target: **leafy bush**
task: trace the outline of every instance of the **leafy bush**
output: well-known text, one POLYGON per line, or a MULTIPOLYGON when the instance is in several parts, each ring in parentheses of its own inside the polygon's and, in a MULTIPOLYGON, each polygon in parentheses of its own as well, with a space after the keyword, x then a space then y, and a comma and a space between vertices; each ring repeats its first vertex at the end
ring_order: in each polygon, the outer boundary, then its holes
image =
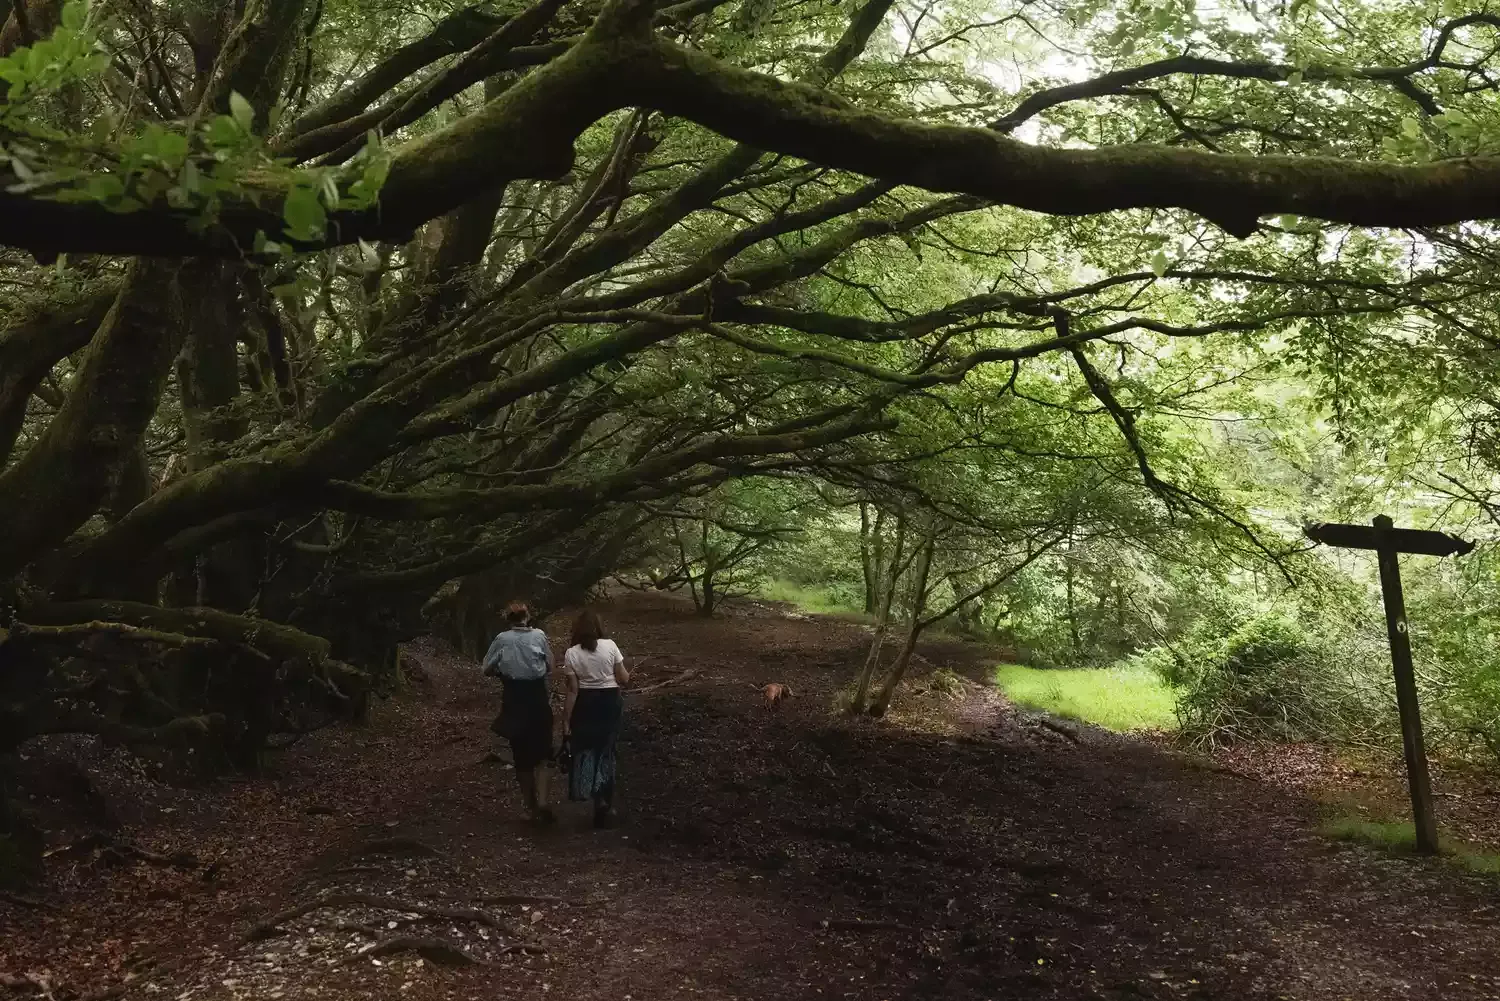
MULTIPOLYGON (((1180 731, 1189 744, 1208 747, 1245 740, 1322 741, 1386 750, 1398 732, 1389 672, 1384 669, 1379 636, 1348 622, 1330 622, 1274 610, 1249 619, 1222 639, 1217 656, 1208 656, 1194 672, 1175 670, 1187 682, 1177 707, 1180 731)), ((1215 645, 1200 637, 1195 647, 1208 655, 1215 645)))
POLYGON ((1254 618, 1229 638, 1225 648, 1224 669, 1242 677, 1254 677, 1275 671, 1283 665, 1316 655, 1315 645, 1310 642, 1305 630, 1282 614, 1273 612, 1254 618))

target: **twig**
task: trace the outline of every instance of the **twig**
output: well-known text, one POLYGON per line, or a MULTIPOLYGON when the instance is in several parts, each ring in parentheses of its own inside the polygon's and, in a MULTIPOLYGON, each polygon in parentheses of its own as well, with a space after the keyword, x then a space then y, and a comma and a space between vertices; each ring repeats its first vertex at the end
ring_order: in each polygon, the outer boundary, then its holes
POLYGON ((533 955, 546 955, 549 951, 544 947, 539 945, 524 943, 518 943, 506 947, 500 950, 498 955, 502 956, 514 954, 533 955))
POLYGON ((700 674, 699 670, 695 668, 689 668, 673 677, 657 683, 640 688, 627 690, 632 694, 640 694, 685 681, 700 674))
POLYGON ((552 896, 530 895, 481 895, 472 898, 476 903, 502 906, 511 905, 545 905, 552 906, 566 904, 563 898, 552 896))
POLYGON ((354 932, 364 935, 373 940, 378 939, 382 931, 375 926, 362 924, 355 922, 341 922, 335 925, 335 931, 354 932))
POLYGON ((824 929, 834 931, 845 931, 908 930, 908 926, 898 922, 888 921, 868 921, 857 919, 825 919, 819 925, 824 929))

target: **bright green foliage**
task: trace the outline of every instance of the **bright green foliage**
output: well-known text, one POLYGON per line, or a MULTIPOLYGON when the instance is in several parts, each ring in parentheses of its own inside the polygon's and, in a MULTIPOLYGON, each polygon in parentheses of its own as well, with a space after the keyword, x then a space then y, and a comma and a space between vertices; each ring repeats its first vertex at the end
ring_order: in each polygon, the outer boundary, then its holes
POLYGON ((1135 666, 1113 668, 1039 669, 1016 665, 1002 665, 996 669, 995 682, 1010 700, 1022 706, 1089 723, 1120 732, 1148 730, 1166 731, 1175 728, 1175 692, 1158 674, 1146 668, 1135 666))

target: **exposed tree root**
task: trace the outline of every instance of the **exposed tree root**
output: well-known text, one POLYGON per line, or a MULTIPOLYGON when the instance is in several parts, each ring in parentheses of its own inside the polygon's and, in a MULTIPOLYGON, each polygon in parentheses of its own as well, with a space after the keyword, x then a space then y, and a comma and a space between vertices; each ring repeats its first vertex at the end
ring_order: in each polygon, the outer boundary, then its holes
POLYGON ((1075 744, 1082 744, 1082 740, 1077 732, 1072 728, 1046 717, 1039 717, 1037 721, 1039 725, 1062 736, 1075 744))
POLYGON ((185 869, 196 868, 199 864, 197 857, 190 852, 156 853, 127 842, 119 841, 106 834, 96 833, 87 836, 74 843, 45 852, 43 857, 71 857, 99 849, 100 857, 119 861, 134 860, 156 865, 185 869))
POLYGON ((476 903, 501 906, 512 905, 561 905, 567 902, 562 898, 553 896, 504 894, 506 895, 481 895, 473 898, 476 903))
POLYGON ((320 909, 342 907, 364 907, 460 922, 476 923, 495 929, 513 937, 521 937, 518 931, 488 914, 476 909, 431 905, 365 893, 335 893, 312 900, 274 915, 254 926, 243 938, 247 942, 269 938, 278 933, 280 925, 320 909))
POLYGON ((443 939, 422 937, 397 936, 378 943, 356 954, 351 960, 366 957, 381 956, 404 952, 414 952, 429 962, 445 966, 464 966, 477 964, 481 962, 458 946, 443 939))
POLYGON ((0 891, 0 901, 27 909, 52 912, 59 910, 55 906, 42 900, 9 892, 0 891))
POLYGON ((373 839, 365 844, 360 851, 359 855, 382 855, 404 857, 435 857, 440 854, 435 848, 417 839, 403 836, 395 836, 373 839))
POLYGON ((0 986, 16 991, 27 991, 34 992, 34 996, 50 999, 54 997, 50 982, 44 977, 38 974, 26 973, 18 976, 6 974, 0 974, 0 986))

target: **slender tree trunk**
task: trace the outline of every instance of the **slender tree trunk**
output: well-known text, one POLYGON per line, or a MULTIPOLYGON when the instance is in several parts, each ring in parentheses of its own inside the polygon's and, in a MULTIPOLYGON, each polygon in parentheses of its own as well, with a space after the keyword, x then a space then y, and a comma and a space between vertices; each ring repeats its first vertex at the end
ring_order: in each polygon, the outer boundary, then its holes
POLYGON ((682 534, 680 520, 673 518, 672 523, 673 533, 677 546, 683 575, 688 585, 691 598, 695 608, 699 613, 703 614, 703 603, 700 595, 698 578, 693 572, 691 556, 682 534))
MULTIPOLYGON (((177 366, 185 440, 185 457, 189 473, 204 470, 223 458, 248 427, 245 420, 231 412, 240 395, 239 332, 243 325, 237 265, 213 261, 194 261, 185 266, 181 277, 192 293, 184 304, 183 322, 188 327, 177 366)), ((251 605, 259 576, 259 540, 252 535, 224 542, 202 554, 198 567, 197 603, 239 610, 251 605)))
POLYGON ((888 567, 885 571, 884 586, 880 593, 875 630, 867 657, 859 676, 855 691, 847 710, 851 716, 864 712, 871 684, 879 663, 880 656, 888 630, 891 609, 901 570, 901 561, 904 555, 906 519, 898 516, 894 548, 888 567))
POLYGON ((908 668, 921 632, 925 625, 923 617, 927 601, 930 571, 937 530, 935 520, 928 533, 919 557, 913 587, 913 596, 906 641, 869 710, 870 715, 879 718, 885 715, 908 668))
POLYGON ((1064 566, 1066 593, 1066 615, 1073 652, 1076 656, 1080 651, 1082 646, 1076 601, 1075 567, 1072 558, 1072 540, 1070 534, 1065 545, 1064 566))
POLYGON ((861 527, 860 538, 861 559, 864 587, 864 613, 873 615, 878 608, 881 586, 881 573, 884 562, 884 538, 883 533, 885 512, 877 508, 872 519, 870 512, 872 506, 863 500, 860 504, 861 527))
POLYGON ((705 616, 712 616, 716 609, 718 598, 717 579, 719 568, 715 554, 711 546, 709 518, 705 515, 701 524, 700 543, 703 561, 703 569, 701 581, 702 600, 698 610, 705 616))

